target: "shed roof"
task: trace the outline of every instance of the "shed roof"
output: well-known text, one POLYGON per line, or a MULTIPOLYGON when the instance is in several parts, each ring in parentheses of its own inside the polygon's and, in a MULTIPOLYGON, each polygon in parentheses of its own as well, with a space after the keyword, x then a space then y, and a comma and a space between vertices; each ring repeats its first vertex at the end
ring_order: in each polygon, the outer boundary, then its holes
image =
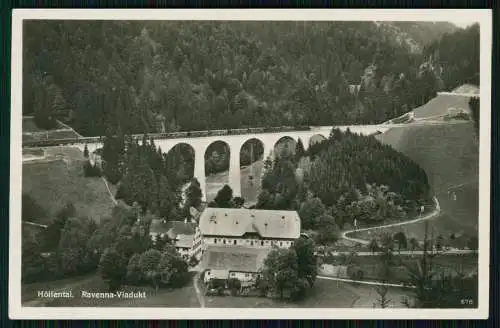
POLYGON ((194 235, 196 227, 196 224, 191 222, 177 221, 169 221, 165 222, 161 219, 152 220, 150 227, 150 233, 154 233, 158 234, 167 233, 170 239, 175 239, 179 235, 194 235))
POLYGON ((202 263, 202 269, 248 272, 257 272, 262 268, 264 261, 269 253, 273 249, 267 248, 253 248, 234 246, 229 247, 227 246, 208 246, 203 256, 202 263))

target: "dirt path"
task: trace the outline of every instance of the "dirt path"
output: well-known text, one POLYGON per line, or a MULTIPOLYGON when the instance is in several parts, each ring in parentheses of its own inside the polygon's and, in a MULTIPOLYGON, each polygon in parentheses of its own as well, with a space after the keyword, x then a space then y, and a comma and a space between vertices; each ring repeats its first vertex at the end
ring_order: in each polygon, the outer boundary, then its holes
POLYGON ((201 308, 204 308, 205 306, 204 297, 200 289, 198 284, 199 280, 200 274, 198 271, 193 277, 193 283, 197 298, 201 308))
POLYGON ((416 287, 412 286, 408 286, 403 284, 401 284, 383 283, 374 281, 370 281, 354 280, 350 279, 340 278, 325 276, 317 276, 317 279, 331 280, 344 282, 360 284, 364 285, 379 286, 394 287, 405 288, 409 288, 413 289, 416 287))
POLYGON ((101 177, 102 181, 103 181, 110 196, 110 198, 115 205, 119 204, 118 203, 116 199, 110 189, 106 179, 103 177, 101 177))
POLYGON ((371 227, 345 231, 341 234, 341 238, 353 242, 360 243, 366 245, 371 241, 357 238, 349 237, 348 238, 348 234, 359 232, 388 228, 410 224, 430 219, 435 217, 440 214, 441 210, 440 205, 438 199, 434 196, 435 208, 431 213, 424 216, 412 220, 383 225, 371 227))
MULTIPOLYGON (((435 254, 446 255, 458 255, 471 254, 475 254, 476 252, 475 250, 455 249, 450 250, 445 250, 437 252, 435 254)), ((414 250, 404 251, 400 251, 395 250, 391 253, 395 256, 402 255, 404 256, 407 255, 415 256, 413 255, 423 255, 423 251, 414 250)), ((357 256, 379 256, 385 253, 381 252, 372 252, 366 251, 364 252, 356 252, 357 256)), ((351 252, 344 251, 346 252, 331 252, 332 255, 337 256, 343 254, 348 256, 351 252)))
POLYGON ((26 224, 37 227, 44 228, 44 229, 48 227, 47 225, 37 223, 29 221, 21 221, 25 224, 26 224))

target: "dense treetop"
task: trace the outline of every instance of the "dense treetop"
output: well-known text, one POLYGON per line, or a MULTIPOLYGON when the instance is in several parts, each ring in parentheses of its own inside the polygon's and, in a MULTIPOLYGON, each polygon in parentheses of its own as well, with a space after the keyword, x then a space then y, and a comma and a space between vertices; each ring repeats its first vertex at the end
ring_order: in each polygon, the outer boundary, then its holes
MULTIPOLYGON (((216 22, 33 21, 25 23, 23 95, 24 113, 36 113, 42 125, 51 126, 51 117, 58 116, 66 119, 83 135, 104 135, 107 130, 121 130, 124 134, 151 132, 163 123, 166 131, 309 124, 313 125, 348 124, 382 122, 425 102, 440 88, 452 89, 478 73, 478 42, 479 30, 477 26, 444 36, 441 42, 430 42, 441 36, 447 29, 419 41, 426 45, 422 52, 416 52, 381 25, 369 22, 216 22), (359 94, 352 91, 354 85, 362 85, 359 94)), ((422 28, 408 25, 399 29, 419 40, 415 31, 422 32, 422 28)))
POLYGON ((299 211, 303 229, 320 231, 318 238, 322 240, 331 240, 338 229, 357 220, 361 225, 372 225, 387 221, 400 221, 414 216, 420 206, 432 204, 432 196, 425 171, 409 158, 389 146, 382 144, 372 136, 365 136, 333 129, 329 138, 308 149, 301 158, 284 153, 274 159, 273 163, 267 163, 268 168, 263 178, 262 189, 255 207, 263 209, 291 209, 299 211))

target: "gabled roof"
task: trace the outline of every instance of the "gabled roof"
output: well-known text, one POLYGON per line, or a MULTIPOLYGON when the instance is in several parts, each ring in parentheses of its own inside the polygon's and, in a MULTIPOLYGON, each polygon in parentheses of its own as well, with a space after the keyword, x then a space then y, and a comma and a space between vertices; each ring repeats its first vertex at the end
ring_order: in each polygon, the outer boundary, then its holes
POLYGON ((215 246, 209 245, 203 255, 201 267, 205 270, 209 269, 212 270, 221 270, 247 272, 257 272, 262 268, 264 261, 269 253, 273 249, 269 248, 252 248, 237 246, 215 246))
POLYGON ((150 225, 150 233, 161 234, 166 233, 169 231, 170 227, 168 224, 169 223, 164 223, 163 220, 159 219, 153 219, 150 225))
POLYGON ((194 243, 194 239, 193 235, 188 235, 180 234, 176 236, 175 246, 178 247, 186 248, 190 248, 192 247, 194 243))
POLYGON ((184 235, 194 235, 196 227, 196 224, 192 223, 193 222, 173 221, 169 221, 172 232, 176 234, 177 235, 181 234, 184 235))
POLYGON ((167 233, 168 237, 172 239, 175 239, 177 235, 194 235, 196 227, 196 224, 191 222, 175 221, 169 221, 165 222, 160 219, 155 219, 151 221, 150 229, 150 233, 154 233, 158 234, 167 233))
POLYGON ((209 278, 212 279, 220 279, 224 280, 228 278, 229 271, 224 269, 222 270, 217 270, 213 269, 210 271, 210 275, 209 278))
POLYGON ((257 210, 240 208, 236 209, 218 208, 213 208, 207 207, 200 216, 199 227, 201 234, 205 235, 241 237, 247 233, 257 233, 263 238, 270 238, 293 239, 299 238, 300 234, 300 218, 296 211, 257 210))

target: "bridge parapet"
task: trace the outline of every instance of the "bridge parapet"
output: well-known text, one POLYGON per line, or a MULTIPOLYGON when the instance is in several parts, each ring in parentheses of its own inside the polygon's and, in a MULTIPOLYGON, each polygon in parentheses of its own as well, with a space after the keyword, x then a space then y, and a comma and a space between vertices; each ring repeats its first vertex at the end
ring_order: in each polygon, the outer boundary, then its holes
MULTIPOLYGON (((180 132, 160 133, 146 134, 148 139, 158 140, 207 137, 220 136, 228 136, 254 134, 278 133, 289 132, 304 132, 308 131, 313 132, 322 132, 329 131, 334 127, 344 130, 350 129, 354 133, 366 132, 362 134, 370 134, 370 130, 376 132, 377 129, 387 129, 398 125, 378 124, 380 125, 363 125, 341 126, 318 126, 314 127, 308 126, 288 127, 290 126, 278 127, 250 128, 238 129, 211 130, 201 131, 190 131, 180 132)), ((69 145, 82 144, 95 144, 103 142, 103 137, 82 137, 59 139, 52 139, 32 141, 23 141, 23 147, 45 147, 69 145)), ((142 140, 145 134, 137 134, 129 136, 135 140, 142 140)))
MULTIPOLYGON (((217 130, 195 131, 174 132, 166 133, 160 133, 146 134, 148 139, 159 140, 168 139, 193 138, 215 136, 238 135, 267 133, 296 131, 310 131, 312 127, 306 126, 290 127, 286 126, 284 127, 274 127, 254 128, 232 129, 217 130)), ((95 143, 103 143, 103 137, 75 137, 77 138, 52 139, 32 141, 26 141, 22 143, 24 147, 46 147, 62 145, 66 145, 88 143, 88 144, 95 143)), ((135 140, 141 140, 144 136, 144 134, 136 134, 129 136, 135 140)))

